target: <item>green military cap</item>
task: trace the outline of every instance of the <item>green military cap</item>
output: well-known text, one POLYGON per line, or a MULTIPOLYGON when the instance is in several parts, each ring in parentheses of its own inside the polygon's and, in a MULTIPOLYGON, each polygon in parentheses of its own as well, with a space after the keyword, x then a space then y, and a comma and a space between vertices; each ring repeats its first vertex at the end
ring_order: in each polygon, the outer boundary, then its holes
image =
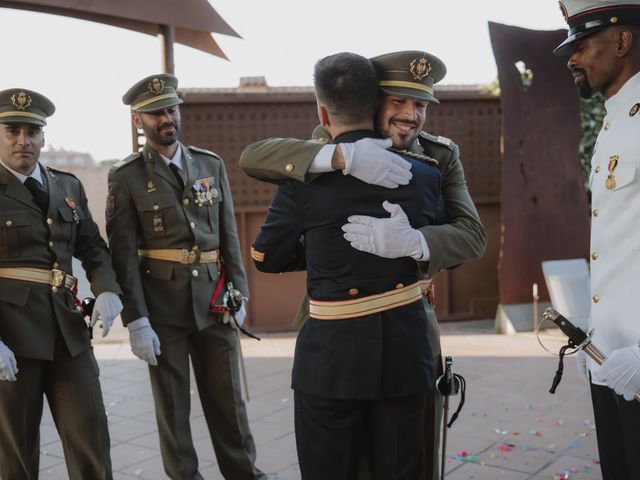
POLYGON ((564 0, 559 2, 560 8, 569 28, 568 36, 553 52, 557 55, 570 55, 573 51, 574 43, 580 39, 598 32, 609 26, 618 25, 640 25, 640 1, 636 0, 564 0))
POLYGON ((122 100, 124 104, 130 105, 132 110, 138 112, 152 112, 184 103, 178 96, 177 92, 178 80, 175 76, 168 74, 157 74, 145 78, 141 80, 134 85, 123 95, 122 100))
POLYGON ((53 103, 43 95, 33 91, 21 88, 14 88, 0 91, 0 123, 25 123, 45 126, 47 117, 51 116, 55 111, 55 107, 53 103))
POLYGON ((433 85, 441 80, 446 75, 446 66, 440 59, 431 54, 421 51, 401 51, 382 55, 371 58, 377 72, 380 90, 385 94, 394 95, 437 103, 440 102, 434 97, 433 85))

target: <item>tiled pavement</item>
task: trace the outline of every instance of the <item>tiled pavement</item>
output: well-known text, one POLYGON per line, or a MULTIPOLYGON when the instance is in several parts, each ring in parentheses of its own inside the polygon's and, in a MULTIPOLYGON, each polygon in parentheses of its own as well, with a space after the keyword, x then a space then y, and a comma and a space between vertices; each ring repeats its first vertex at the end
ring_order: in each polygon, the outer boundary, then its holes
MULTIPOLYGON (((459 418, 448 433, 447 480, 537 480, 558 478, 568 472, 572 480, 600 479, 593 419, 587 387, 576 378, 574 359, 567 359, 565 366, 565 377, 555 396, 547 393, 558 361, 544 352, 531 332, 509 336, 493 334, 493 324, 490 320, 442 325, 444 353, 454 356, 454 370, 466 377, 468 383, 466 403, 459 418)), ((131 354, 124 329, 114 328, 106 342, 96 341, 95 352, 100 364, 102 385, 112 438, 112 459, 115 479, 166 479, 161 463, 151 394, 146 366, 131 354)), ((292 393, 289 387, 292 356, 295 339, 294 334, 270 334, 259 341, 242 339, 250 390, 249 415, 258 453, 257 466, 280 480, 299 479, 293 429, 293 408, 292 393)), ((46 410, 41 429, 41 479, 67 479, 61 446, 50 416, 46 410)), ((221 479, 210 442, 194 384, 192 411, 192 428, 203 476, 207 479, 221 479)), ((555 331, 542 333, 543 340, 557 350, 562 343, 561 335, 555 331)), ((456 407, 460 397, 452 397, 452 407, 456 407)))

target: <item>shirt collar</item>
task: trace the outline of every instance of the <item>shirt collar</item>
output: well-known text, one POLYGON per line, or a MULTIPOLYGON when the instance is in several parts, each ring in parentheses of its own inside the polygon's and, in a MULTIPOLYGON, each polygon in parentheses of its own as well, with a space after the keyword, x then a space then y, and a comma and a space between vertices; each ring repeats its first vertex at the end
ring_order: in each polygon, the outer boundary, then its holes
POLYGON ((615 114, 620 109, 624 109, 628 110, 633 105, 638 102, 638 92, 640 89, 640 72, 637 72, 636 74, 627 80, 617 93, 604 102, 607 114, 615 114))
POLYGON ((176 165, 182 170, 184 170, 182 158, 182 150, 180 145, 179 144, 173 157, 170 159, 161 154, 159 154, 160 156, 166 164, 167 166, 171 163, 175 164, 176 165))
POLYGON ((42 185, 46 188, 42 176, 40 165, 37 161, 36 163, 36 167, 30 175, 25 175, 11 168, 4 163, 0 159, 0 163, 20 181, 20 183, 24 183, 27 177, 31 177, 35 179, 42 185))

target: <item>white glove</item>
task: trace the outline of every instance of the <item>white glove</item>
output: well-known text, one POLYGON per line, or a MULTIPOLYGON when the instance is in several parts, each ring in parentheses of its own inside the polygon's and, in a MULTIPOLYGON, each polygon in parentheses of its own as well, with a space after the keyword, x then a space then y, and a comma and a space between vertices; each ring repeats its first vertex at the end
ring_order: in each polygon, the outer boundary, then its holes
POLYGON ((114 320, 123 309, 123 305, 118 295, 112 292, 102 292, 96 298, 89 326, 94 327, 98 321, 102 321, 102 326, 103 330, 102 334, 102 338, 106 337, 113 324, 114 320))
POLYGON ((12 351, 0 340, 0 381, 17 381, 16 375, 18 372, 17 363, 14 355, 12 351))
POLYGON ((587 355, 583 350, 579 350, 576 356, 576 368, 579 379, 588 385, 590 384, 588 372, 587 361, 587 355))
POLYGON ((142 317, 127 324, 132 352, 139 358, 144 361, 153 366, 157 366, 157 360, 156 356, 161 354, 159 338, 152 328, 149 321, 148 317, 142 317))
POLYGON ((386 149, 392 146, 392 139, 385 139, 365 138, 352 143, 342 143, 338 145, 342 150, 345 162, 344 175, 351 175, 367 183, 382 186, 388 188, 396 188, 400 185, 407 185, 412 177, 411 168, 411 163, 386 149))
MULTIPOLYGON (((246 310, 245 306, 248 301, 246 298, 243 298, 242 304, 239 310, 235 314, 235 320, 238 326, 242 327, 245 321, 246 317, 246 310)), ((222 324, 228 324, 230 320, 230 312, 225 312, 223 316, 222 324)))
POLYGON ((423 252, 422 234, 411 226, 407 216, 400 205, 384 201, 382 207, 391 214, 390 218, 378 218, 369 216, 355 215, 348 218, 349 223, 342 226, 345 239, 350 242, 351 246, 361 251, 370 253, 387 258, 411 257, 417 260, 422 259, 425 252, 423 252))
POLYGON ((605 383, 619 395, 621 395, 628 401, 633 400, 635 395, 640 389, 640 346, 636 344, 631 346, 618 349, 613 351, 595 373, 595 377, 600 381, 605 383))

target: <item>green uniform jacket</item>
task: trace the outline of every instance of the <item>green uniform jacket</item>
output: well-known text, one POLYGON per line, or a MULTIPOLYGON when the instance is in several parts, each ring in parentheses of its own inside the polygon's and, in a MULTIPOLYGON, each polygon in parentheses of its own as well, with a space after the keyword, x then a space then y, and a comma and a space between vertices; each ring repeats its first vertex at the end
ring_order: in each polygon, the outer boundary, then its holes
MULTIPOLYGON (((219 278, 218 266, 214 263, 190 265, 138 257, 138 249, 197 249, 204 251, 220 249, 226 276, 225 284, 230 281, 245 297, 249 297, 248 284, 242 262, 230 188, 222 159, 214 153, 194 147, 182 145, 184 173, 187 177, 184 190, 180 189, 177 180, 165 162, 155 150, 146 145, 142 151, 129 157, 112 168, 108 176, 109 190, 106 213, 108 238, 116 272, 124 293, 124 308, 122 314, 124 325, 146 315, 152 323, 203 330, 217 321, 216 315, 210 313, 210 301, 219 278), (211 201, 198 206, 196 190, 204 179, 211 190, 211 201)), ((226 287, 220 291, 216 303, 221 304, 226 287)))
MULTIPOLYGON (((419 229, 425 237, 430 251, 430 261, 420 265, 424 274, 430 277, 443 270, 479 257, 484 253, 486 246, 486 234, 468 190, 457 144, 447 139, 422 132, 409 150, 436 159, 443 178, 442 189, 448 221, 445 225, 426 226, 419 229)), ((284 179, 291 178, 304 182, 312 181, 315 176, 308 173, 308 169, 315 156, 325 143, 293 139, 271 138, 252 144, 245 148, 240 157, 240 167, 250 176, 259 180, 275 183, 284 179)))
MULTIPOLYGON (((0 165, 0 268, 13 267, 30 267, 49 270, 56 268, 72 274, 72 256, 80 259, 90 281, 94 296, 106 291, 121 294, 106 245, 90 214, 84 189, 80 181, 71 174, 48 168, 41 170, 49 192, 49 205, 46 217, 35 203, 29 190, 10 172, 0 165)), ((55 290, 49 285, 0 278, 0 339, 19 357, 52 361, 58 324, 71 355, 75 356, 90 347, 89 332, 82 314, 75 308, 74 297, 66 287, 55 290)))

